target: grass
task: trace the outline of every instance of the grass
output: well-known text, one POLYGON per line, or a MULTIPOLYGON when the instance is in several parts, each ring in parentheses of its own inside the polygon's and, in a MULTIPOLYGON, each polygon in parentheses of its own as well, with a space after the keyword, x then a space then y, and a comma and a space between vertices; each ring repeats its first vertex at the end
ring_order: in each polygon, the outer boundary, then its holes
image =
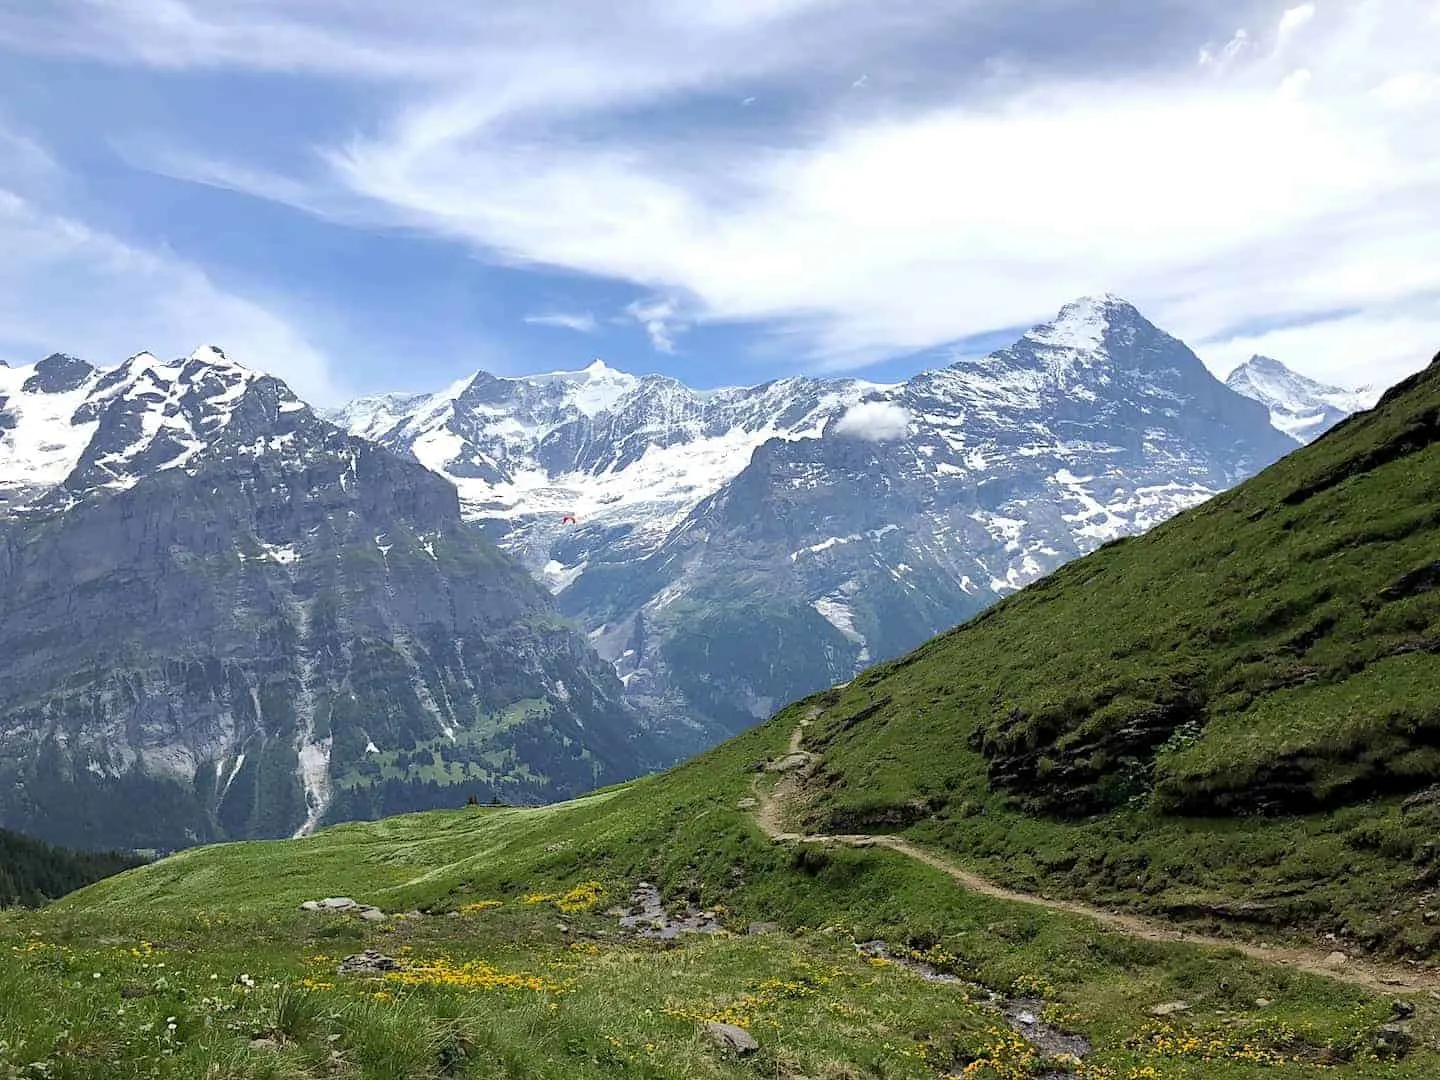
POLYGON ((814 831, 906 831, 913 839, 946 847, 973 868, 1008 884, 1182 917, 1311 937, 1334 932, 1348 947, 1428 959, 1440 952, 1440 910, 1429 903, 1440 876, 1440 711, 1440 372, 1439 363, 1386 396, 1378 410, 1352 419, 1243 485, 1138 537, 1105 546, 902 659, 879 665, 831 696, 805 747, 823 756, 823 768, 810 786, 806 825, 814 831))
POLYGON ((1092 1039, 1096 1051, 1062 1075, 1129 1080, 1151 1077, 1431 1076, 1438 1067, 1435 1020, 1424 1001, 1413 1031, 1420 1044, 1400 1061, 1382 1061, 1375 1047, 1392 1002, 1340 983, 1250 961, 1233 952, 1135 940, 1076 917, 963 893, 943 875, 886 850, 792 849, 765 840, 749 809, 759 762, 780 754, 805 704, 672 772, 553 807, 476 807, 336 826, 304 839, 199 848, 99 883, 40 912, 0 916, 1 1076, 108 1077, 683 1077, 900 1078, 1037 1076, 1053 1065, 1012 1033, 989 993, 1043 997, 1049 1021, 1092 1039), (626 938, 606 911, 642 878, 660 883, 668 899, 718 908, 731 933, 672 944, 626 938), (938 984, 859 954, 854 943, 879 937, 962 977, 961 984, 938 984), (335 895, 423 916, 378 922, 299 911, 301 901, 335 895), (402 978, 337 976, 338 959, 369 947, 410 962, 402 978), (743 1024, 762 1045, 755 1057, 729 1057, 703 1035, 710 1018, 743 1024), (744 929, 757 919, 779 922, 782 932, 753 936, 744 929), (1187 1011, 1160 1020, 1149 1009, 1182 999, 1187 1011))
POLYGON ((804 744, 821 762, 799 793, 799 815, 826 832, 896 829, 1012 886, 1074 894, 1243 931, 1249 926, 1428 959, 1439 945, 1428 900, 1440 875, 1440 778, 1432 761, 1440 541, 1440 363, 1382 403, 1244 486, 1138 539, 1108 546, 907 657, 878 667, 665 774, 547 808, 476 807, 336 826, 307 839, 198 848, 98 883, 40 912, 0 914, 0 1077, 346 1077, 963 1078, 1082 1077, 1107 1080, 1440 1076, 1440 1019, 1430 994, 1407 1003, 1214 947, 1138 939, 1076 915, 965 892, 943 873, 891 850, 775 845, 758 830, 753 805, 800 719, 818 712, 804 744), (623 936, 607 909, 642 879, 659 883, 668 901, 721 911, 727 934, 663 944, 623 936), (1046 1021, 1092 1042, 1084 1061, 1047 1060, 1008 1027, 1001 1004, 1038 997, 1046 1021), (300 902, 338 894, 412 916, 375 921, 299 911, 300 902), (367 978, 336 974, 337 960, 366 947, 403 959, 404 972, 367 978), (712 1019, 744 1025, 761 1044, 754 1057, 730 1057, 704 1035, 712 1019), (899 957, 923 958, 960 981, 939 984, 855 948, 878 937, 899 957), (778 923, 778 933, 746 934, 755 919, 778 923))

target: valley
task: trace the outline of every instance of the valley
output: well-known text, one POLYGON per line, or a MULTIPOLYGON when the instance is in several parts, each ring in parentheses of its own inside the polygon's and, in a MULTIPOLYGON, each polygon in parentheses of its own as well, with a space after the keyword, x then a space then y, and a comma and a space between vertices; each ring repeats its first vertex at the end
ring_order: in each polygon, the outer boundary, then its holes
MULTIPOLYGON (((625 682, 627 697, 669 733, 700 748, 757 722, 785 703, 903 653, 1104 542, 1145 530, 1260 470, 1296 446, 1259 403, 1214 378, 1192 351, 1118 296, 1080 297, 1003 349, 950 362, 893 385, 843 378, 789 378, 754 386, 696 391, 662 375, 633 376, 598 362, 581 371, 501 379, 482 372, 438 393, 368 397, 329 414, 347 429, 426 465, 456 483, 464 514, 542 580, 625 682)), ((1239 383, 1253 396, 1269 385, 1257 377, 1239 383)))
POLYGON ((1430 1077, 1440 1065, 1435 938, 1430 937, 1437 774, 1426 762, 1435 667, 1434 514, 1440 478, 1440 357, 1377 404, 1239 487, 1140 537, 1106 545, 916 651, 785 707, 768 721, 669 771, 547 807, 476 807, 336 825, 301 839, 199 847, 99 882, 39 912, 3 914, 6 1060, 76 1076, 825 1076, 1050 1078, 1430 1077), (657 893, 667 914, 715 930, 656 940, 623 919, 657 893), (1297 693, 1316 705, 1284 725, 1254 719, 1279 715, 1297 693), (310 902, 342 895, 358 902, 330 913, 310 902))
POLYGON ((517 4, 421 0, 0 0, 0 1080, 1437 1080, 1440 1076, 1440 151, 1440 0, 1003 1, 555 0, 517 4))
POLYGON ((384 395, 317 412, 282 383, 209 346, 171 362, 143 352, 108 371, 59 353, 27 368, 0 368, 0 602, 17 614, 0 628, 0 823, 64 845, 166 851, 220 839, 301 835, 330 822, 489 800, 547 802, 663 767, 748 728, 791 701, 909 650, 1101 544, 1148 529, 1250 475, 1297 445, 1266 413, 1280 397, 1301 411, 1330 392, 1255 361, 1238 394, 1210 374, 1192 352, 1117 296, 1080 298, 1006 348, 893 383, 804 377, 707 392, 605 366, 505 380, 481 372, 438 394, 384 395))

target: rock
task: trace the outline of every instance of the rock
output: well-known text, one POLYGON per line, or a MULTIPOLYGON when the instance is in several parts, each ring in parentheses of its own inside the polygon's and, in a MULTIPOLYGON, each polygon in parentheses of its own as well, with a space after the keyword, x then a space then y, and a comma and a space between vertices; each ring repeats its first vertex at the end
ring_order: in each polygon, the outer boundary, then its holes
POLYGON ((1400 1021, 1410 1019, 1414 1017, 1416 1013, 1416 1009, 1415 1005, 1407 1001, 1397 1000, 1392 1003, 1392 1020, 1400 1021))
POLYGON ((1271 999, 1263 998, 1257 998, 1254 1005, 1258 1008, 1269 1008, 1273 1003, 1271 999))
POLYGON ((253 1049, 279 1049, 281 1044, 274 1038, 268 1035, 261 1035, 251 1039, 249 1045, 253 1049))
POLYGON ((337 970, 341 975, 348 975, 381 973, 401 970, 402 966, 400 961, 373 950, 365 950, 364 952, 345 957, 337 970))
POLYGON ((1383 1059, 1393 1060, 1405 1057, 1414 1046, 1414 1037, 1410 1032, 1407 1025, 1399 1023, 1387 1023, 1379 1028, 1372 1041, 1372 1046, 1377 1056, 1383 1059))
POLYGON ((1148 1010, 1149 1014, 1156 1017, 1164 1017, 1188 1010, 1190 1006, 1186 1001, 1174 1001, 1155 1005, 1148 1010))
POLYGON ((723 932, 723 925, 713 912, 701 911, 687 902, 681 910, 672 914, 666 911, 659 889, 651 883, 641 882, 633 890, 628 907, 619 918, 620 928, 634 932, 643 937, 672 941, 685 933, 713 934, 723 932))
POLYGON ((705 1026, 707 1034, 722 1048, 743 1056, 755 1053, 759 1048, 758 1042, 743 1028, 733 1025, 710 1020, 705 1026))
POLYGON ((778 924, 774 922, 754 922, 749 925, 747 929, 747 934, 752 935, 764 935, 778 932, 779 928, 778 924))
POLYGON ((1091 1043, 1082 1035, 1067 1033, 1048 1024, 1041 1019, 1045 1003, 1039 999, 1022 998, 1014 1000, 1004 1011, 1009 1026, 1029 1043, 1047 1055, 1054 1056, 1063 1055, 1081 1060, 1092 1051, 1091 1043))
POLYGON ((385 920, 387 916, 379 909, 371 905, 361 904, 348 897, 332 897, 317 901, 306 901, 301 904, 302 910, 332 912, 354 912, 367 921, 377 922, 385 920))
POLYGON ((1344 952, 1338 951, 1333 951, 1324 958, 1323 965, 1329 968, 1337 968, 1343 966, 1348 961, 1348 957, 1344 952))
POLYGON ((801 768, 809 764, 813 760, 813 755, 804 751, 797 751, 792 753, 788 753, 780 759, 766 764, 765 771, 770 772, 790 772, 801 768))
POLYGON ((758 807, 758 800, 752 797, 746 797, 739 800, 736 805, 739 810, 752 810, 758 807))

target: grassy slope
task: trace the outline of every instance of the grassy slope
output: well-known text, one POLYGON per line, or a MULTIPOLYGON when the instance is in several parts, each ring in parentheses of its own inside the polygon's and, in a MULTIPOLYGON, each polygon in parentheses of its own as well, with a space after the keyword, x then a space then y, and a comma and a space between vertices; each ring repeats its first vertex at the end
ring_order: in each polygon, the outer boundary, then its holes
MULTIPOLYGON (((36 915, 0 921, 0 945, 21 959, 0 975, 2 1061, 63 1061, 66 1076, 410 1076, 926 1078, 982 1060, 970 1077, 1022 1077, 1040 1071, 978 989, 931 984, 893 966, 873 967, 850 944, 874 936, 943 956, 946 967, 1004 994, 1040 993, 1059 1022, 1090 1035, 1098 1048, 1081 1075, 1116 1080, 1145 1077, 1319 1077, 1324 1054, 1350 1058, 1346 1074, 1423 1078, 1440 1066, 1440 1056, 1421 1046, 1400 1063, 1372 1063, 1368 1049, 1390 1005, 1347 986, 1184 945, 1138 942, 1080 919, 963 893, 937 872, 885 851, 787 849, 765 841, 747 808, 759 761, 779 755, 806 702, 669 774, 548 808, 474 808, 336 826, 307 839, 195 849, 96 885, 36 915), (679 949, 619 941, 603 909, 642 877, 662 883, 668 895, 723 905, 735 930, 760 917, 780 921, 786 934, 687 941, 679 949), (442 976, 437 985, 380 989, 333 976, 334 959, 367 945, 458 970, 468 961, 491 965, 468 989, 442 976), (484 900, 500 904, 483 912, 377 924, 297 912, 299 901, 338 893, 399 912, 419 906, 441 914, 484 900), (699 1034, 698 1017, 741 1019, 763 1044, 757 1057, 739 1061, 719 1055, 699 1034), (526 900, 588 879, 604 886, 596 911, 565 915, 573 933, 561 934, 554 904, 526 900), (499 987, 490 969, 568 985, 568 993, 499 987), (1154 1020, 1148 1007, 1181 998, 1193 1005, 1182 1016, 1154 1020), (250 1035, 280 1029, 281 1048, 248 1049, 250 1035), (241 972, 258 980, 254 992, 228 985, 241 972)), ((1417 1035, 1432 1038, 1434 1022, 1422 1000, 1417 1035)))
MULTIPOLYGON (((0 947, 16 959, 0 969, 0 1076, 160 1076, 855 1077, 1023 1077, 1040 1071, 978 991, 926 982, 903 970, 862 962, 850 944, 873 936, 937 955, 946 968, 1003 994, 1042 994, 1056 1020, 1093 1038, 1097 1051, 1075 1075, 1118 1080, 1165 1077, 1433 1076, 1440 1072, 1433 1001, 1420 997, 1416 1049, 1399 1064, 1374 1061, 1374 1038, 1391 1005, 1350 987, 1195 946, 1137 941, 1075 917, 965 893, 937 872, 890 851, 776 847, 762 837, 746 804, 801 716, 822 705, 809 746, 824 755, 808 814, 836 824, 892 819, 1001 877, 1085 889, 1148 906, 1304 902, 1315 918, 1378 914, 1426 867, 1418 842, 1428 803, 1403 814, 1392 798, 1366 799, 1374 777, 1396 773, 1423 721, 1400 726, 1430 668, 1396 674, 1381 665, 1428 663, 1433 593, 1393 586, 1434 554, 1434 446, 1288 505, 1284 497, 1371 450, 1414 420, 1414 394, 1147 539, 1110 548, 906 659, 806 703, 667 774, 545 809, 469 809, 339 826, 305 840, 201 848, 100 883, 38 914, 0 917, 0 947), (690 941, 675 949, 619 940, 602 909, 642 877, 660 882, 670 897, 723 905, 735 930, 757 917, 778 920, 787 934, 690 941), (1339 805, 1329 816, 1195 818, 1187 798, 1260 785, 1287 799, 1339 805), (429 965, 427 985, 368 984, 334 977, 334 959, 366 944, 429 965), (378 924, 296 911, 298 901, 342 893, 396 912, 420 906, 438 914, 378 924), (698 1034, 697 1017, 742 1019, 763 1045, 744 1062, 722 1057, 698 1034), (1287 699, 1273 676, 1286 671, 1321 707, 1343 709, 1344 727, 1296 707, 1272 730, 1242 720, 1287 699), (587 879, 601 883, 597 910, 564 914, 532 894, 560 892, 587 879), (1309 772, 1285 786, 1254 769, 1296 747, 1309 772), (1115 806, 1091 819, 1055 817, 1054 789, 1069 803, 1115 806), (1388 770, 1355 770, 1354 742, 1385 753, 1388 770), (1148 1008, 1178 999, 1190 1009, 1158 1020, 1148 1008), (254 991, 230 985, 240 972, 255 977, 254 991), (1224 784, 1235 769, 1251 769, 1244 785, 1224 784), (280 1044, 250 1047, 257 1032, 280 1044)), ((1406 909, 1396 918, 1407 932, 1429 925, 1406 909)))
POLYGON ((1440 361, 1436 364, 1389 395, 1379 409, 1347 423, 1238 488, 1139 537, 1081 559, 904 659, 874 668, 837 695, 805 745, 823 756, 824 768, 810 791, 809 825, 819 831, 907 829, 912 838, 948 847, 976 869, 1020 888, 1040 888, 1187 917, 1236 920, 1311 933, 1330 931, 1359 945, 1430 958, 1440 949, 1440 913, 1426 903, 1440 875, 1440 798, 1432 797, 1440 766, 1440 361))

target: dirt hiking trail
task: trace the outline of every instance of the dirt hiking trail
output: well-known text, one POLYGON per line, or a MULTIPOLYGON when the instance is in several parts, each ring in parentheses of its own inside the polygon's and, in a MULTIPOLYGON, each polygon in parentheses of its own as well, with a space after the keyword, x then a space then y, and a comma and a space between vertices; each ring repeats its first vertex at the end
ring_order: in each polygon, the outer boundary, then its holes
POLYGON ((765 772, 780 776, 768 792, 757 776, 755 819, 772 842, 890 849, 950 876, 960 887, 977 894, 1088 918, 1109 929, 1148 941, 1180 942, 1236 951, 1258 960, 1333 979, 1381 993, 1404 991, 1440 991, 1440 973, 1404 966, 1378 963, 1302 947, 1253 943, 1187 931, 1154 919, 1116 912, 1077 901, 1048 898, 1003 887, 964 868, 944 856, 924 849, 899 836, 882 834, 802 834, 785 830, 787 805, 799 791, 799 776, 819 762, 817 756, 801 748, 806 728, 820 715, 814 708, 792 731, 786 755, 765 765, 765 772))

